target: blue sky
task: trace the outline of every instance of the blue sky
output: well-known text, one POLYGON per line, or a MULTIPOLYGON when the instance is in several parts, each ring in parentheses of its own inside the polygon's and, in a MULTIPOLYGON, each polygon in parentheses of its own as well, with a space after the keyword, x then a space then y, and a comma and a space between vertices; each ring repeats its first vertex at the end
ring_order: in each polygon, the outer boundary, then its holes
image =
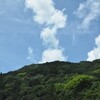
POLYGON ((33 63, 40 63, 49 62, 57 60, 65 61, 78 62, 84 60, 93 61, 91 60, 99 59, 100 57, 100 0, 47 0, 49 1, 41 0, 0 0, 0 72, 6 72, 10 71, 15 70, 25 65, 33 63))

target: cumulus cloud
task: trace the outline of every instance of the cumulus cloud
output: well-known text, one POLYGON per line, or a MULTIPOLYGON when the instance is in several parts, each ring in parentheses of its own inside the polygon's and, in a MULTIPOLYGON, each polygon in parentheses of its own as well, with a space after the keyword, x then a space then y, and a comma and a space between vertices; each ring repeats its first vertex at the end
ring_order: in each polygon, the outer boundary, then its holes
POLYGON ((58 47, 59 43, 59 40, 55 37, 56 29, 51 29, 47 27, 46 29, 45 27, 41 33, 41 37, 43 40, 44 45, 48 46, 49 44, 49 47, 53 47, 54 48, 58 47))
POLYGON ((40 62, 49 62, 57 60, 63 61, 67 60, 67 57, 64 56, 61 49, 48 49, 43 52, 42 61, 40 62))
POLYGON ((92 22, 93 21, 97 19, 100 15, 100 0, 88 0, 85 2, 80 4, 78 8, 74 13, 81 19, 82 19, 81 26, 80 24, 78 28, 81 29, 88 29, 92 22))
POLYGON ((96 59, 100 59, 100 34, 99 36, 95 38, 95 42, 96 46, 94 49, 89 52, 88 51, 88 56, 87 61, 92 61, 96 59))
POLYGON ((64 15, 63 11, 65 10, 63 10, 61 11, 57 9, 55 9, 54 4, 52 0, 44 1, 46 0, 26 0, 26 7, 32 9, 34 13, 33 20, 38 23, 40 24, 44 24, 45 26, 41 33, 41 37, 43 40, 44 44, 49 45, 49 44, 53 46, 57 46, 58 42, 57 38, 56 40, 56 35, 57 31, 59 28, 63 28, 65 27, 67 18, 66 17, 68 16, 64 15), (49 36, 49 41, 48 39, 49 36))
POLYGON ((28 55, 27 59, 30 61, 34 61, 34 55, 33 48, 32 47, 28 47, 28 55))
MULTIPOLYGON (((43 52, 42 57, 44 59, 46 59, 48 57, 49 57, 47 52, 49 51, 53 51, 51 52, 55 53, 57 52, 53 52, 59 48, 59 41, 56 37, 58 29, 63 28, 65 27, 67 19, 67 15, 64 15, 64 11, 65 9, 62 10, 62 11, 55 8, 54 5, 55 5, 53 1, 54 0, 26 0, 26 2, 25 3, 27 8, 32 9, 34 14, 33 19, 33 20, 39 24, 43 25, 44 26, 43 30, 42 30, 40 35, 43 40, 43 44, 48 48, 43 52), (49 49, 49 48, 53 48, 50 50, 49 49), (47 57, 46 58, 45 58, 43 57, 47 57), (45 54, 45 56, 43 55, 45 54), (47 56, 46 55, 47 53, 47 56)), ((57 59, 59 58, 53 59, 56 58, 52 56, 54 55, 50 56, 51 58, 48 59, 49 61, 52 60, 50 61, 55 60, 61 60, 62 58, 57 59)), ((60 49, 57 51, 61 51, 56 54, 61 55, 63 53, 62 49, 60 50, 60 49), (61 54, 58 54, 59 53, 61 54)), ((41 60, 44 61, 46 60, 41 60)))
POLYGON ((48 1, 44 0, 26 0, 26 7, 30 8, 31 9, 32 9, 35 14, 33 17, 34 21, 35 21, 41 24, 48 23, 48 19, 49 21, 51 16, 55 11, 55 10, 53 6, 54 6, 54 2, 53 4, 52 0, 46 0, 48 1))
POLYGON ((57 9, 54 8, 54 4, 52 0, 46 0, 48 1, 44 0, 26 0, 25 5, 26 3, 26 7, 32 9, 35 15, 33 16, 33 20, 39 23, 40 24, 45 24, 49 25, 54 24, 58 26, 56 27, 64 27, 66 18, 67 17, 63 15, 63 11, 61 11, 57 9))

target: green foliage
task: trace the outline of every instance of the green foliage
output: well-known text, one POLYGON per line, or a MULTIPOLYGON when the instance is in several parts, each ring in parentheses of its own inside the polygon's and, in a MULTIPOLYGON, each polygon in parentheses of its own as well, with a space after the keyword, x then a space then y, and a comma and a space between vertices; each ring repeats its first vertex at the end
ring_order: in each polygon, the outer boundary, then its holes
POLYGON ((91 82, 91 80, 96 79, 92 76, 84 75, 79 75, 77 76, 76 76, 66 84, 65 83, 64 89, 75 89, 78 85, 82 84, 80 85, 84 85, 88 83, 89 82, 91 82))
POLYGON ((93 71, 94 74, 100 74, 100 69, 96 69, 98 70, 93 71))
POLYGON ((18 73, 18 75, 17 76, 22 78, 25 77, 26 73, 25 72, 23 73, 18 73))
POLYGON ((67 97, 67 100, 100 100, 100 60, 96 60, 93 62, 88 62, 84 61, 79 63, 61 62, 58 61, 50 63, 40 64, 34 64, 27 66, 24 67, 16 71, 11 72, 4 74, 1 73, 0 76, 0 100, 66 100, 67 97))

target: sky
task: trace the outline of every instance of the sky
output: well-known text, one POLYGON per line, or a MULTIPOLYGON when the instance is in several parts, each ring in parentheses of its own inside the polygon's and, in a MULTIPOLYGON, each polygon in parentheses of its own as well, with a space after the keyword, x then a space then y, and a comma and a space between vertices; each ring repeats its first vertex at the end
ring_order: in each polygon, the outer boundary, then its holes
POLYGON ((47 0, 0 0, 0 72, 7 73, 5 72, 16 70, 26 65, 34 63, 42 63, 56 61, 56 60, 63 61, 77 62, 84 61, 92 61, 96 59, 100 59, 100 0, 47 0))

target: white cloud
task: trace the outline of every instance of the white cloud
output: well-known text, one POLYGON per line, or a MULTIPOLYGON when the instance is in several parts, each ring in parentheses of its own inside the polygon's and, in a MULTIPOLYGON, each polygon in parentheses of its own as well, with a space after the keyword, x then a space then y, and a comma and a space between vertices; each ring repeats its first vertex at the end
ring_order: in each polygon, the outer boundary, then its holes
POLYGON ((100 34, 95 40, 96 47, 92 50, 89 52, 88 51, 88 56, 87 61, 92 61, 96 59, 100 59, 100 34))
POLYGON ((64 12, 56 9, 55 10, 54 4, 52 0, 26 0, 26 4, 25 2, 27 8, 28 8, 32 9, 35 15, 33 17, 34 21, 38 22, 40 24, 45 24, 49 25, 54 24, 59 26, 56 27, 62 27, 60 28, 64 27, 66 19, 66 16, 62 13, 64 12))
POLYGON ((64 11, 65 9, 62 10, 62 11, 55 8, 54 5, 55 5, 53 1, 54 0, 26 0, 25 5, 26 3, 26 7, 32 9, 34 14, 33 19, 33 20, 39 24, 43 24, 44 27, 43 30, 42 30, 40 35, 43 40, 43 44, 46 45, 47 49, 45 50, 44 51, 42 55, 42 60, 44 63, 44 59, 46 61, 58 60, 59 59, 57 57, 52 57, 54 56, 48 56, 48 52, 50 52, 54 54, 54 52, 56 56, 57 56, 58 53, 58 56, 61 57, 59 60, 62 59, 62 50, 58 49, 60 50, 56 49, 59 48, 59 41, 56 37, 58 29, 63 28, 66 26, 67 16, 68 15, 64 15, 64 11), (53 49, 48 49, 51 48, 53 49), (56 52, 54 51, 57 51, 57 53, 56 52), (52 58, 47 58, 50 57, 52 58))
POLYGON ((58 29, 60 28, 64 28, 66 24, 67 16, 63 14, 63 10, 61 11, 57 9, 55 9, 54 4, 52 0, 46 0, 48 1, 44 0, 26 0, 26 7, 30 8, 31 9, 32 9, 35 14, 33 17, 34 21, 35 21, 40 24, 45 24, 46 27, 44 28, 43 29, 41 33, 41 37, 43 40, 44 44, 46 44, 50 46, 51 44, 53 47, 58 45, 58 41, 55 36, 57 32, 58 29))
POLYGON ((54 61, 60 60, 58 61, 66 61, 67 59, 63 54, 63 50, 61 49, 48 49, 44 51, 42 57, 42 62, 41 60, 42 63, 54 61))
POLYGON ((58 47, 59 43, 59 39, 58 41, 55 36, 56 35, 55 32, 56 34, 56 29, 51 29, 47 27, 47 28, 44 29, 41 33, 41 38, 42 38, 45 45, 48 46, 49 44, 49 47, 53 47, 54 48, 58 47))
POLYGON ((27 59, 31 61, 36 61, 34 59, 34 55, 33 48, 32 47, 28 47, 28 55, 27 59))
POLYGON ((80 26, 79 24, 79 28, 82 29, 88 29, 92 22, 93 21, 97 19, 100 15, 100 0, 88 0, 85 2, 80 4, 78 10, 77 8, 77 12, 76 10, 75 13, 78 17, 82 19, 82 22, 80 26))
POLYGON ((48 19, 49 21, 52 15, 55 11, 54 4, 52 1, 53 0, 26 0, 26 7, 27 7, 31 9, 32 9, 35 14, 33 17, 34 21, 35 21, 41 24, 48 23, 48 19))

